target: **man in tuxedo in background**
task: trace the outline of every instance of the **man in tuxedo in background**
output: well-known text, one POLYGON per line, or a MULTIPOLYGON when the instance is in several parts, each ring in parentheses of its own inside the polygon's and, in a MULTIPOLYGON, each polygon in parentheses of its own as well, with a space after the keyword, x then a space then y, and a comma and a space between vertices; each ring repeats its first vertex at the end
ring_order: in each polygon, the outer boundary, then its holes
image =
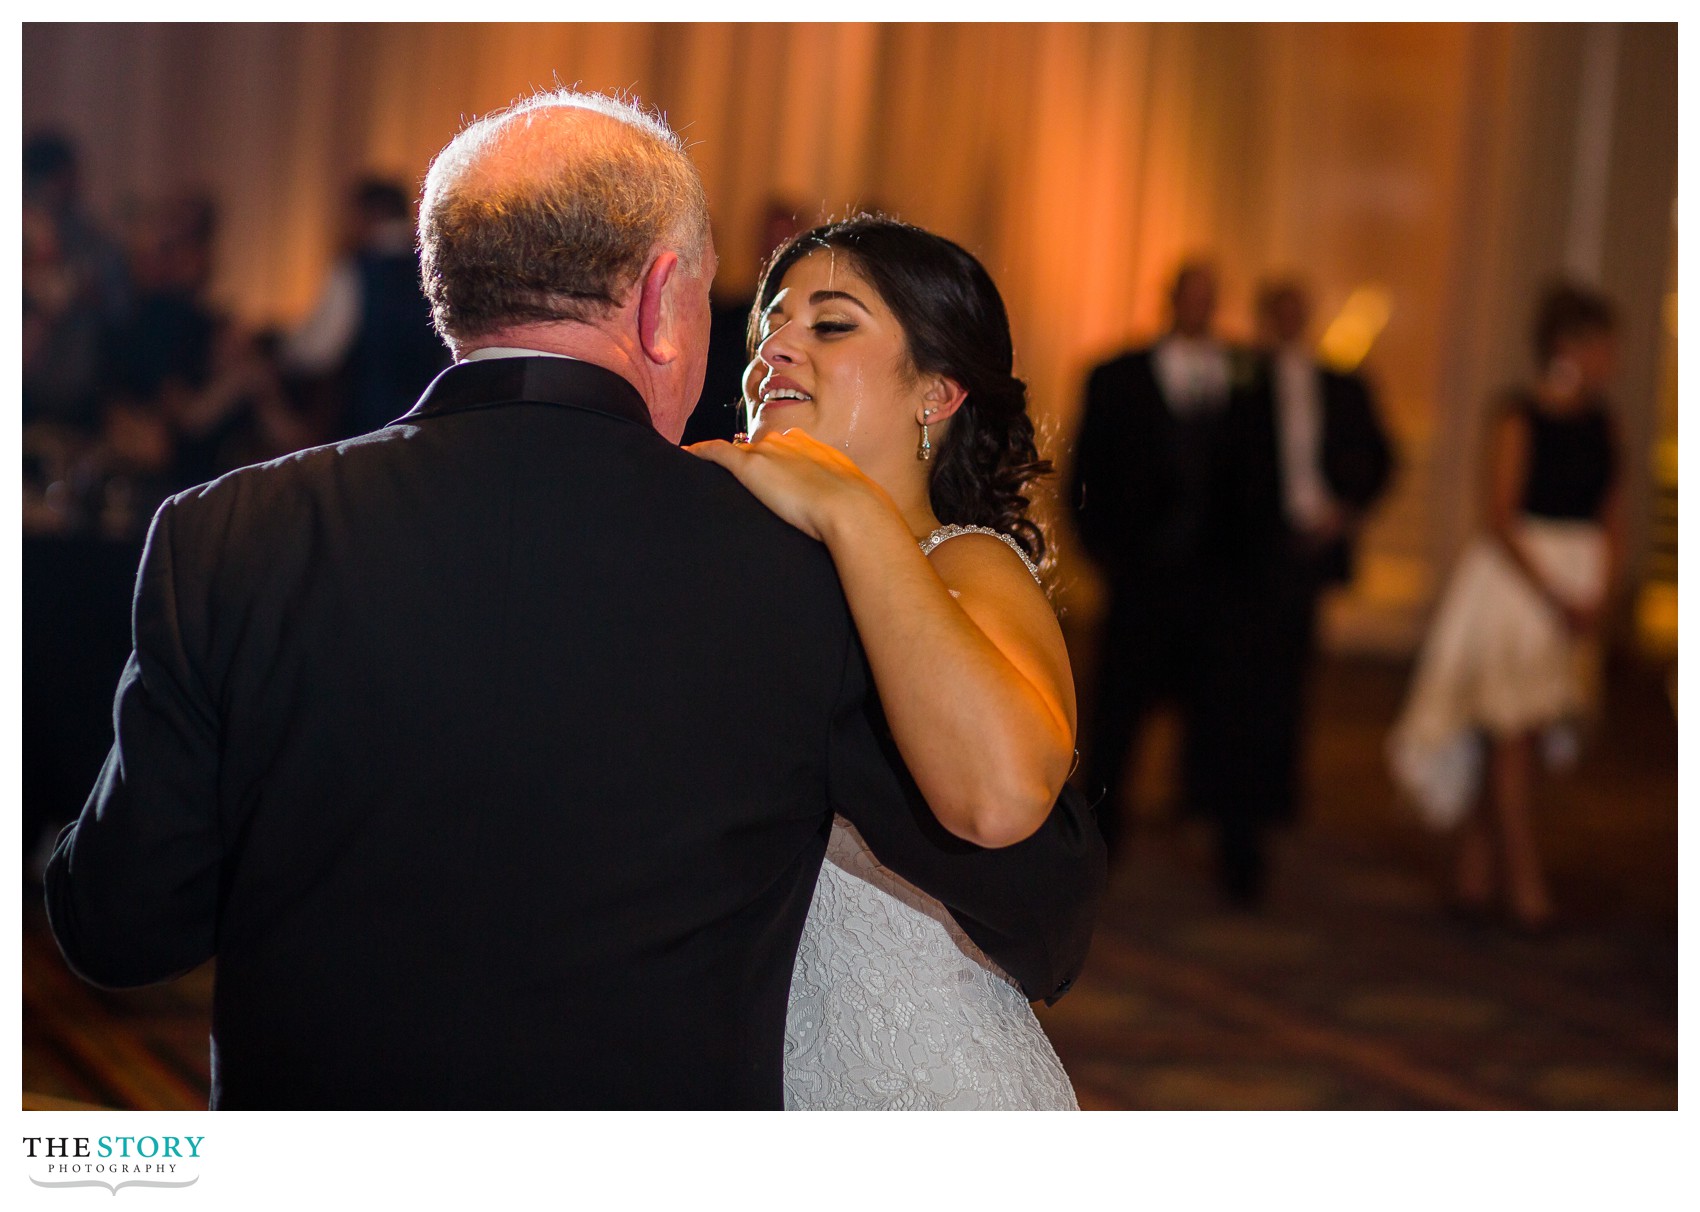
POLYGON ((1113 858, 1123 831, 1119 792, 1138 731, 1152 708, 1166 699, 1176 706, 1183 730, 1182 800, 1192 811, 1205 811, 1203 780, 1210 776, 1214 703, 1203 691, 1201 668, 1222 565, 1218 521, 1223 426, 1234 378, 1235 355, 1212 331, 1218 292, 1216 271, 1210 263, 1193 259, 1177 269, 1170 294, 1171 325, 1157 342, 1094 367, 1087 382, 1070 494, 1079 535, 1107 583, 1109 602, 1101 633, 1095 712, 1082 777, 1088 796, 1103 795, 1097 815, 1113 858))
POLYGON ((1319 599, 1326 590, 1351 580, 1355 545, 1366 515, 1385 491, 1393 469, 1391 449, 1368 385, 1360 375, 1320 366, 1306 338, 1311 311, 1308 293, 1296 280, 1264 283, 1257 300, 1259 351, 1248 389, 1237 393, 1227 420, 1223 482, 1229 491, 1221 514, 1230 567, 1209 681, 1222 704, 1220 741, 1231 760, 1221 769, 1225 783, 1215 796, 1224 889, 1237 904, 1255 905, 1266 890, 1266 832, 1298 815, 1306 675, 1314 662, 1319 599))
POLYGON ((429 382, 448 365, 447 352, 433 331, 430 308, 421 291, 411 204, 407 192, 394 182, 373 178, 358 183, 349 200, 349 250, 332 268, 310 315, 284 339, 279 357, 286 372, 315 381, 333 380, 331 393, 337 406, 329 436, 339 439, 369 432, 389 423, 410 408, 429 382))
POLYGON ((50 923, 73 969, 108 987, 163 981, 214 957, 213 1107, 469 1108, 780 1107, 786 1001, 792 965, 835 808, 851 818, 883 862, 950 905, 972 937, 1036 998, 1064 990, 1082 962, 1103 874, 1091 826, 1060 810, 1028 841, 992 852, 950 839, 929 816, 866 714, 867 670, 829 556, 713 466, 676 448, 703 381, 714 256, 702 184, 674 132, 631 105, 564 91, 534 98, 464 130, 432 163, 421 209, 421 248, 435 323, 457 359, 405 417, 369 435, 236 472, 168 500, 154 519, 138 580, 132 654, 117 691, 115 745, 83 814, 62 836, 46 877, 50 923), (755 618, 759 640, 731 645, 755 618))

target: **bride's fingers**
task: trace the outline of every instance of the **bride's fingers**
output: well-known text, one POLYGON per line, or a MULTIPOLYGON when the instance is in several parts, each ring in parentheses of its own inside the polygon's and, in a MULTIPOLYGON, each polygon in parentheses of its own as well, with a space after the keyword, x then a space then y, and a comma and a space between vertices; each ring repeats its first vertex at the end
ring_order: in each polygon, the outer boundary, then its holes
POLYGON ((749 444, 734 444, 719 440, 709 440, 682 447, 693 455, 726 468, 747 485, 758 482, 776 491, 788 484, 801 492, 810 482, 811 468, 830 471, 854 470, 854 464, 798 428, 764 436, 749 444))
POLYGON ((731 443, 716 438, 687 445, 681 448, 695 456, 730 468, 733 459, 743 452, 731 443))

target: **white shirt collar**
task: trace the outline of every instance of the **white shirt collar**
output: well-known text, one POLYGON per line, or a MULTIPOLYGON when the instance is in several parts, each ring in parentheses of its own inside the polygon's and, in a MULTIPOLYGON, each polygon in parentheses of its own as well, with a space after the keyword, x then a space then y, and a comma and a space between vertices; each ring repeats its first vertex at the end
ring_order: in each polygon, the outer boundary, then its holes
POLYGON ((1213 411, 1225 405, 1229 393, 1231 376, 1227 347, 1211 337, 1187 337, 1171 333, 1160 340, 1155 351, 1155 373, 1166 402, 1176 415, 1190 416, 1213 411))
POLYGON ((519 357, 552 357, 570 360, 566 355, 521 347, 485 347, 474 351, 461 358, 461 362, 519 357))

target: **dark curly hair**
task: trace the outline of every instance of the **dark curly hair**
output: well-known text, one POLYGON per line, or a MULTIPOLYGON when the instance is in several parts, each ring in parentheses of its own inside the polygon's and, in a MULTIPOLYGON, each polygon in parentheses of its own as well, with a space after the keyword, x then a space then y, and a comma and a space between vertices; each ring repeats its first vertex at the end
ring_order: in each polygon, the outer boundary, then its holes
POLYGON ((1533 342, 1539 365, 1544 368, 1554 357, 1561 342, 1575 337, 1615 331, 1617 324, 1616 308, 1605 295, 1574 282, 1561 280, 1550 283, 1543 292, 1537 307, 1533 329, 1533 342))
POLYGON ((978 260, 954 242, 915 226, 882 216, 863 214, 806 230, 778 248, 764 268, 750 322, 747 345, 754 356, 760 316, 778 292, 788 268, 813 251, 830 248, 844 252, 895 315, 904 333, 910 362, 918 373, 940 375, 957 382, 966 394, 932 460, 929 501, 940 522, 983 526, 1013 537, 1037 564, 1043 559, 1047 542, 1038 524, 1028 517, 1028 486, 1054 470, 1051 462, 1039 456, 1024 383, 1013 375, 1013 347, 1006 310, 994 282, 978 260))

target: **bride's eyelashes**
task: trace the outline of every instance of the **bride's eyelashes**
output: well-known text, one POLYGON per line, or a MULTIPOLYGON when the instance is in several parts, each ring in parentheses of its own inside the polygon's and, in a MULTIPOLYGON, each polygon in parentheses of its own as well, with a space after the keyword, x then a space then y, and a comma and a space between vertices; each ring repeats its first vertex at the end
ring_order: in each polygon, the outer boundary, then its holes
MULTIPOLYGON (((856 330, 860 326, 853 321, 837 319, 821 319, 803 325, 807 330, 818 337, 830 339, 856 330)), ((758 332, 757 345, 764 343, 792 322, 776 316, 766 318, 764 328, 758 332)))

